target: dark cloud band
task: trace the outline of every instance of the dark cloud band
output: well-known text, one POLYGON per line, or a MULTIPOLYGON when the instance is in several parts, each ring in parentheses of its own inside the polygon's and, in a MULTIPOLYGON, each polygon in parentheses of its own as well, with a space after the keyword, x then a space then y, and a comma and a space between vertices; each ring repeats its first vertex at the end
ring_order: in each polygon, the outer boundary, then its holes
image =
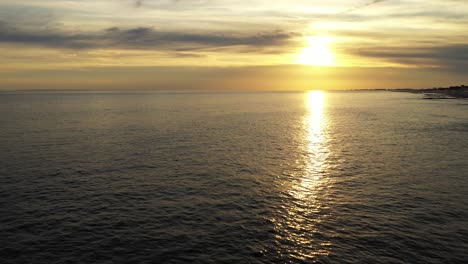
POLYGON ((468 73, 468 44, 449 44, 445 45, 438 45, 422 47, 378 47, 354 50, 351 50, 352 53, 359 56, 379 59, 401 64, 421 67, 428 66, 436 66, 463 72, 468 73))
POLYGON ((42 31, 37 31, 33 32, 12 27, 9 27, 4 23, 0 25, 0 43, 17 43, 59 48, 80 49, 105 48, 113 48, 111 47, 134 49, 143 49, 150 50, 154 49, 167 50, 194 50, 210 48, 218 48, 240 46, 252 48, 272 48, 284 46, 300 35, 294 32, 276 31, 251 35, 221 34, 209 33, 160 32, 147 27, 142 27, 127 29, 121 29, 117 27, 113 27, 96 33, 79 33, 75 34, 58 32, 42 31))

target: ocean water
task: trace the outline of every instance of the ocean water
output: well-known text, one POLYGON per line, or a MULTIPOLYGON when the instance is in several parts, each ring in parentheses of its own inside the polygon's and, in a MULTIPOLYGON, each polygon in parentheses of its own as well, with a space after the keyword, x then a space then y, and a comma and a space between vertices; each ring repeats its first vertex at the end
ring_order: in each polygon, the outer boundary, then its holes
POLYGON ((0 94, 0 263, 468 263, 468 100, 423 100, 421 95, 390 92, 233 93, 88 92, 5 92, 0 94))

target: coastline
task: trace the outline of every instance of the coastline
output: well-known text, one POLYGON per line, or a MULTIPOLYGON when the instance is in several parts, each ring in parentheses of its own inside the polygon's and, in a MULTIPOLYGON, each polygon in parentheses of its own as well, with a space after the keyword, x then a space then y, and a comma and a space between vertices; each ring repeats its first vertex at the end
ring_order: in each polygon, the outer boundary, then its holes
POLYGON ((393 91, 416 93, 425 95, 424 99, 434 100, 441 99, 468 99, 468 86, 464 85, 459 86, 443 87, 421 89, 397 89, 393 91))

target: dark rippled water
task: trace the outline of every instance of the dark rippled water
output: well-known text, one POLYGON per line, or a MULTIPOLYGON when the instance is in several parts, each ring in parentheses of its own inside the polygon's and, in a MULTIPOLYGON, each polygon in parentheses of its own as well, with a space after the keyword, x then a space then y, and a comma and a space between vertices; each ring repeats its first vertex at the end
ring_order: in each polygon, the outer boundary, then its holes
POLYGON ((468 102, 461 100, 422 100, 420 95, 386 92, 296 93, 73 93, 44 92, 40 93, 0 93, 1 154, 0 185, 0 263, 353 263, 468 263, 468 102))

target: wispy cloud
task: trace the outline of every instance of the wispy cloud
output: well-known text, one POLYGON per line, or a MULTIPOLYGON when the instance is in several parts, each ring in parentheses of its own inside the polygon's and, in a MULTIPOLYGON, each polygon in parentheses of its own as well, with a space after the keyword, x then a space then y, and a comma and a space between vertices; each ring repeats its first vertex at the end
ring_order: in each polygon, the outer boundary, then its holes
POLYGON ((367 2, 363 4, 352 7, 340 13, 341 14, 347 14, 363 8, 364 8, 380 3, 385 1, 387 0, 372 0, 374 1, 367 2))
POLYGON ((294 39, 300 36, 300 34, 278 30, 267 32, 262 32, 257 34, 211 33, 189 33, 174 31, 157 31, 149 27, 139 27, 127 29, 122 29, 117 27, 113 27, 97 32, 81 33, 75 34, 56 31, 48 31, 40 30, 32 32, 13 27, 9 27, 6 23, 0 23, 0 43, 18 43, 28 45, 37 45, 49 47, 73 49, 114 48, 133 49, 156 50, 171 50, 175 51, 188 50, 196 50, 214 48, 239 47, 256 48, 256 52, 262 52, 261 49, 271 47, 280 47, 286 45, 294 39))
POLYGON ((424 46, 414 47, 403 47, 399 46, 381 47, 367 47, 363 49, 350 50, 350 52, 362 57, 375 58, 405 65, 420 67, 442 67, 448 69, 454 69, 468 74, 468 44, 447 44, 445 45, 424 46))
POLYGON ((138 7, 137 8, 142 6, 143 4, 143 0, 136 0, 134 4, 136 6, 134 7, 138 7))

